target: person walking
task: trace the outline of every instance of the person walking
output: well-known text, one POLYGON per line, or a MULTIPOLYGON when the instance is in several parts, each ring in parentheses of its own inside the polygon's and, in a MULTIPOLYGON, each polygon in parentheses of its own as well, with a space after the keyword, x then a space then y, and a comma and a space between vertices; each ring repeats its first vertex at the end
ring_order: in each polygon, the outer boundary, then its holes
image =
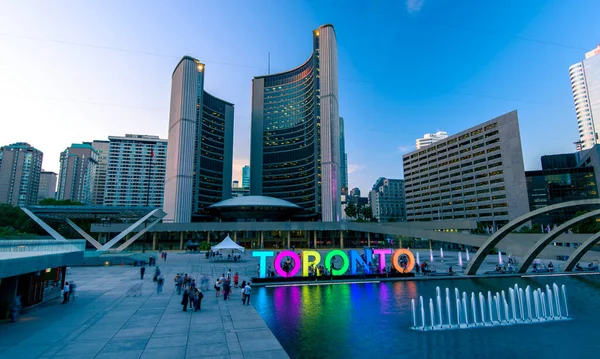
POLYGON ((234 283, 234 287, 237 288, 238 288, 239 280, 239 276, 237 272, 236 272, 233 279, 234 283))
POLYGON ((223 295, 224 301, 227 301, 229 295, 230 287, 230 282, 228 277, 223 283, 223 295))
POLYGON ((245 296, 243 305, 244 304, 249 305, 250 303, 250 297, 251 291, 250 282, 249 284, 248 282, 244 288, 244 292, 245 296))
POLYGON ((22 305, 21 302, 21 296, 17 295, 13 300, 12 304, 10 306, 10 321, 15 323, 18 319, 22 305))
POLYGON ((177 294, 180 295, 181 293, 183 282, 183 278, 178 274, 175 279, 176 283, 177 294))
POLYGON ((220 296, 221 282, 218 278, 215 283, 215 286, 214 287, 216 291, 216 297, 219 297, 220 296))
POLYGON ((62 304, 64 304, 68 303, 69 299, 69 289, 70 291, 69 283, 67 282, 65 282, 65 284, 63 288, 63 300, 62 304))
POLYGON ((204 296, 201 290, 198 290, 198 298, 196 310, 197 311, 201 310, 201 302, 204 296))
POLYGON ((164 259, 163 257, 164 261, 168 260, 167 259, 167 252, 163 252, 164 259))
POLYGON ((157 294, 158 294, 162 293, 163 289, 164 282, 164 278, 161 274, 157 279, 157 294))
POLYGON ((184 290, 182 298, 182 302, 181 303, 183 306, 183 311, 187 311, 187 308, 190 297, 188 291, 189 290, 184 290))
POLYGON ((72 301, 74 304, 76 295, 76 290, 77 286, 75 282, 72 281, 69 286, 69 299, 70 301, 72 297, 72 301))
POLYGON ((144 278, 145 271, 146 269, 144 265, 142 264, 141 268, 140 269, 140 275, 142 281, 144 278))

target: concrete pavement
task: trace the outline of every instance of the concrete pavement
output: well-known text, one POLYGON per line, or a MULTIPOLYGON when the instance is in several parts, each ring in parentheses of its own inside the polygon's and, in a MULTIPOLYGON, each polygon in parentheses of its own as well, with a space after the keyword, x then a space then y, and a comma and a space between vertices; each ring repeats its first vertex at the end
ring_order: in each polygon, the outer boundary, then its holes
POLYGON ((157 294, 152 279, 154 267, 147 267, 144 281, 139 280, 139 267, 120 266, 71 268, 66 280, 77 282, 76 302, 62 305, 59 298, 25 312, 18 323, 0 322, 0 358, 54 358, 61 357, 84 358, 210 358, 289 358, 253 306, 242 306, 240 290, 234 290, 230 301, 225 302, 222 297, 215 298, 212 273, 231 267, 233 271, 242 271, 240 281, 249 279, 250 273, 256 272, 253 262, 212 264, 199 254, 181 254, 170 252, 167 261, 158 263, 165 277, 165 286, 162 294, 157 294), (201 273, 208 274, 211 278, 209 291, 205 291, 201 312, 182 312, 181 297, 175 293, 173 278, 177 272, 187 273, 198 280, 201 273), (129 291, 141 282, 142 294, 134 297, 129 291))

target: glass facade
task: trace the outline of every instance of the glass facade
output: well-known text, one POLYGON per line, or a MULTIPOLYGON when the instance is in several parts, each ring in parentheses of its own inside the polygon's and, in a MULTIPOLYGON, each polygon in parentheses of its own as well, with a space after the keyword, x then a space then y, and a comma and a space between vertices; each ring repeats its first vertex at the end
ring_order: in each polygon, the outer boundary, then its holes
MULTIPOLYGON (((598 198, 598 192, 596 180, 593 167, 582 167, 580 168, 569 168, 535 171, 526 171, 526 178, 530 210, 534 210, 551 205, 569 201, 598 198)), ((533 224, 540 224, 546 226, 551 226, 558 225, 574 217, 575 213, 583 209, 574 207, 552 212, 548 214, 537 216, 532 220, 533 224)))
POLYGON ((198 96, 198 110, 200 107, 200 101, 202 101, 202 111, 197 111, 196 115, 198 136, 196 136, 195 147, 195 164, 194 173, 196 174, 193 189, 194 203, 193 212, 200 212, 205 208, 224 199, 223 194, 224 187, 223 174, 225 166, 224 162, 225 148, 226 106, 230 104, 211 95, 204 91, 203 96, 198 96))

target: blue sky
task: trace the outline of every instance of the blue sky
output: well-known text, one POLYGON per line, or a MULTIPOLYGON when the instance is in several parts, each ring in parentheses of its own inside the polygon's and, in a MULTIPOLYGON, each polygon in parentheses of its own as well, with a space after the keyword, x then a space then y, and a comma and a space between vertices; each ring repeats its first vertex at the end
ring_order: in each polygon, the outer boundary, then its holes
POLYGON ((311 31, 323 23, 335 25, 339 50, 339 110, 345 121, 350 186, 367 192, 378 177, 402 178, 402 154, 414 147, 414 140, 427 132, 445 130, 452 134, 517 108, 526 169, 538 169, 540 155, 573 151, 578 136, 567 67, 583 59, 585 53, 600 43, 600 2, 592 0, 517 1, 513 0, 398 0, 351 1, 329 0, 197 1, 8 1, 0 2, 0 145, 25 140, 44 152, 44 169, 58 171, 58 154, 70 144, 129 133, 152 134, 167 138, 171 73, 182 55, 190 55, 206 62, 206 90, 235 104, 234 179, 241 176, 241 167, 249 162, 251 77, 267 73, 267 53, 271 53, 272 73, 296 67, 307 59, 311 51, 311 31))

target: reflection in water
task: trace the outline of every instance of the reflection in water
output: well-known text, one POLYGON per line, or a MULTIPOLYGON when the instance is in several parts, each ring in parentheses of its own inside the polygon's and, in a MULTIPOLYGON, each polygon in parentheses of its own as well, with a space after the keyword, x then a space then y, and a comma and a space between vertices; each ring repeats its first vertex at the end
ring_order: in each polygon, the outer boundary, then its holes
POLYGON ((382 356, 459 358, 472 357, 511 357, 518 358, 534 355, 538 357, 588 357, 600 349, 600 343, 595 338, 595 329, 600 319, 598 289, 600 285, 600 275, 583 279, 566 277, 516 279, 512 278, 465 280, 435 280, 414 282, 408 281, 381 283, 268 288, 259 288, 255 307, 292 358, 370 358, 382 356), (575 320, 547 324, 501 327, 459 331, 427 332, 416 332, 409 329, 412 322, 410 299, 422 295, 426 297, 435 296, 435 287, 440 286, 442 290, 456 287, 465 292, 497 291, 517 283, 522 287, 529 285, 538 288, 554 282, 568 287, 570 315, 575 320))

